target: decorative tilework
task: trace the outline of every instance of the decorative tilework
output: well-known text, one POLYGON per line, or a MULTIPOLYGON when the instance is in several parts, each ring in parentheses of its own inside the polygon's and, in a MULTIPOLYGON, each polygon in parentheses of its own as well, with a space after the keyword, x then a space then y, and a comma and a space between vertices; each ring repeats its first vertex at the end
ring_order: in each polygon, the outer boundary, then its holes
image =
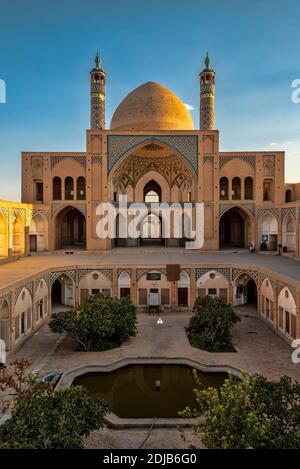
POLYGON ((259 275, 259 286, 261 286, 265 279, 268 279, 272 287, 274 292, 276 291, 276 280, 275 280, 268 275, 260 272, 259 275))
POLYGON ((7 292, 9 293, 2 294, 0 297, 0 305, 4 303, 6 301, 9 306, 10 306, 12 296, 12 292, 7 292))
POLYGON ((232 276, 233 281, 237 279, 240 275, 245 274, 251 278, 258 284, 259 280, 259 276, 258 272, 253 270, 247 269, 248 270, 240 269, 233 269, 232 276))
POLYGON ((32 218, 37 215, 39 215, 43 217, 48 221, 49 219, 49 209, 42 209, 44 210, 38 209, 33 209, 32 212, 32 218))
POLYGON ((83 155, 52 155, 51 160, 51 167, 52 171, 53 169, 56 165, 62 161, 69 159, 76 161, 78 163, 84 168, 86 167, 86 157, 83 155))
POLYGON ((13 212, 12 210, 13 217, 17 217, 18 215, 21 216, 24 221, 25 221, 26 217, 26 213, 25 209, 21 208, 13 208, 13 212))
POLYGON ((278 296, 281 290, 285 287, 287 287, 290 291, 296 303, 296 288, 293 286, 289 285, 286 283, 280 282, 282 281, 278 281, 276 282, 277 292, 277 296, 278 296))
POLYGON ((217 268, 212 267, 208 268, 196 268, 196 281, 201 277, 208 272, 214 271, 219 273, 229 280, 230 278, 230 269, 228 268, 217 268))
POLYGON ((282 216, 282 220, 285 216, 285 215, 289 213, 290 214, 295 218, 296 218, 296 208, 294 207, 289 207, 287 208, 283 208, 281 212, 282 216))
POLYGON ((233 160, 239 160, 243 161, 247 163, 255 169, 256 165, 256 159, 255 155, 219 155, 219 170, 221 170, 223 166, 224 166, 229 162, 233 160))
POLYGON ((108 167, 108 174, 119 159, 131 150, 147 141, 157 141, 170 147, 187 161, 195 171, 197 174, 198 148, 198 137, 195 135, 171 135, 167 136, 135 135, 109 135, 107 138, 107 151, 108 157, 107 161, 108 167))
POLYGON ((46 283, 48 288, 49 288, 49 284, 50 274, 48 273, 46 274, 41 276, 34 280, 34 292, 35 290, 35 293, 39 286, 41 281, 44 280, 46 283))
POLYGON ((219 213, 220 217, 225 211, 230 209, 231 208, 238 207, 246 209, 254 215, 255 213, 255 205, 253 204, 242 204, 224 203, 220 203, 219 208, 219 213))
POLYGON ((206 164, 206 163, 209 164, 213 165, 214 160, 214 156, 212 155, 206 155, 208 156, 204 156, 203 159, 203 163, 206 164))
POLYGON ((166 269, 162 269, 158 268, 159 269, 154 268, 150 268, 148 269, 137 269, 136 272, 136 276, 137 280, 138 280, 145 274, 149 272, 155 271, 160 272, 165 275, 166 275, 166 269))
POLYGON ((8 222, 9 216, 9 208, 7 207, 0 207, 0 214, 1 212, 8 222))
POLYGON ((97 164, 101 165, 102 163, 102 159, 101 155, 93 155, 92 158, 92 164, 97 164))
POLYGON ((24 288, 28 290, 32 297, 33 293, 33 282, 32 282, 27 283, 27 284, 17 288, 14 292, 14 302, 15 304, 21 292, 24 288))
POLYGON ((267 209, 258 209, 257 212, 257 217, 260 218, 265 215, 269 214, 275 216, 275 217, 278 221, 279 217, 279 210, 276 208, 269 208, 267 209))
POLYGON ((62 275, 65 275, 71 278, 74 282, 75 284, 76 272, 75 270, 65 270, 61 271, 51 272, 50 277, 50 284, 51 288, 56 279, 62 275))
POLYGON ((78 282, 87 275, 92 272, 99 273, 103 274, 105 276, 110 280, 112 280, 113 273, 112 269, 79 269, 77 274, 77 278, 78 282))

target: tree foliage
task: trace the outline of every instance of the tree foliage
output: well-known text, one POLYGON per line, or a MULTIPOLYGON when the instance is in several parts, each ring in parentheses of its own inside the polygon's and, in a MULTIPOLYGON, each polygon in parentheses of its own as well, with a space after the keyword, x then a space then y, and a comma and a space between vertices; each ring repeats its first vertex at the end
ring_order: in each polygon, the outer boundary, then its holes
MULTIPOLYGON (((281 378, 279 382, 268 381, 265 377, 258 375, 250 376, 245 373, 242 380, 230 375, 219 389, 211 388, 203 389, 198 379, 197 384, 196 395, 199 411, 203 418, 200 423, 195 426, 195 431, 207 448, 240 449, 277 448, 281 449, 300 448, 300 385, 287 376, 281 378)), ((191 411, 188 409, 180 415, 191 416, 191 411)))
POLYGON ((108 412, 107 404, 103 401, 94 401, 83 387, 76 386, 61 390, 54 391, 51 385, 46 385, 41 382, 37 375, 24 375, 21 379, 19 371, 17 376, 15 372, 16 365, 20 370, 20 362, 12 364, 12 369, 1 371, 0 384, 2 390, 14 391, 14 400, 10 402, 11 408, 11 418, 0 426, 0 448, 23 448, 44 449, 77 448, 83 447, 83 438, 91 432, 103 425, 103 417, 108 412))
POLYGON ((100 351, 119 346, 125 341, 136 334, 136 329, 137 319, 134 306, 129 298, 113 298, 99 294, 90 296, 87 301, 76 310, 54 313, 48 325, 52 331, 58 333, 65 333, 74 339, 77 344, 78 349, 84 351, 100 351))
POLYGON ((196 299, 193 310, 194 312, 187 329, 187 333, 190 341, 193 346, 211 352, 230 352, 235 351, 231 339, 230 330, 234 324, 240 320, 238 316, 230 305, 224 303, 218 298, 212 298, 207 296, 203 299, 199 298, 196 299))

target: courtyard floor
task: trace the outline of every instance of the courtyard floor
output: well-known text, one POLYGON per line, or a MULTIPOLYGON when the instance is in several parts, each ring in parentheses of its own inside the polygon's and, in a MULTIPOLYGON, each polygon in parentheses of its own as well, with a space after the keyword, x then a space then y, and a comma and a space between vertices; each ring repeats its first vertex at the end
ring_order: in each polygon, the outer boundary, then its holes
POLYGON ((0 290, 23 280, 25 281, 28 277, 37 275, 41 272, 48 268, 64 270, 71 267, 100 266, 132 265, 136 266, 176 264, 189 265, 233 265, 260 267, 297 281, 300 281, 300 265, 299 260, 295 260, 291 258, 270 253, 264 254, 251 254, 246 250, 237 251, 235 250, 229 250, 210 252, 188 250, 175 248, 153 247, 154 248, 117 248, 107 252, 85 253, 75 253, 71 255, 61 254, 35 255, 29 256, 9 262, 0 264, 0 290))
MULTIPOLYGON (((102 352, 85 353, 81 352, 75 352, 73 343, 69 338, 53 334, 45 323, 23 346, 18 352, 10 353, 8 357, 8 363, 17 358, 26 358, 32 362, 31 369, 40 371, 42 375, 54 370, 62 372, 86 364, 109 364, 122 358, 133 357, 154 357, 189 358, 208 365, 227 365, 253 373, 258 372, 270 379, 278 379, 283 375, 287 375, 300 382, 300 365, 292 364, 291 355, 293 349, 284 342, 256 316, 252 309, 244 307, 238 310, 242 320, 233 328, 233 340, 237 353, 210 353, 191 347, 187 338, 184 327, 188 322, 190 314, 184 313, 167 313, 163 315, 164 325, 156 325, 157 316, 146 314, 138 314, 138 334, 119 348, 102 352)), ((148 433, 148 429, 134 430, 114 430, 106 428, 92 433, 85 444, 90 448, 138 448, 148 433)), ((187 443, 182 440, 177 429, 168 429, 154 428, 144 446, 146 448, 187 448, 187 443)), ((187 435, 190 441, 199 445, 192 434, 192 430, 188 430, 187 435)))

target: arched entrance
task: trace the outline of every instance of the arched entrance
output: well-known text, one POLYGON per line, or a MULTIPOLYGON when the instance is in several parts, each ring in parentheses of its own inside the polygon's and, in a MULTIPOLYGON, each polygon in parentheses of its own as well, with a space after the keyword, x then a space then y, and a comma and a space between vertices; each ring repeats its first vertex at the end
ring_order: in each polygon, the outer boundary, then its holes
POLYGON ((245 273, 240 275, 235 281, 233 292, 234 292, 233 303, 234 306, 239 306, 248 305, 257 312, 257 304, 258 292, 256 283, 254 279, 245 273))
POLYGON ((41 215, 37 214, 32 219, 30 224, 29 233, 29 242, 30 252, 41 251, 47 251, 47 222, 41 215))
POLYGON ((296 250, 296 221, 293 215, 289 213, 287 213, 284 218, 282 224, 282 242, 283 250, 289 252, 295 252, 296 250))
POLYGON ((157 245, 165 245, 165 241, 162 236, 162 221, 161 217, 153 213, 149 213, 143 220, 141 224, 141 234, 140 243, 142 246, 157 245))
POLYGON ((278 222, 274 215, 270 213, 267 213, 260 218, 258 223, 259 227, 259 233, 258 246, 260 250, 266 250, 270 251, 277 250, 278 236, 278 222))
POLYGON ((145 186, 143 192, 144 202, 147 203, 159 203, 161 200, 161 188, 157 182, 153 180, 150 180, 145 186))
POLYGON ((250 278, 246 285, 247 303, 256 307, 257 307, 257 289, 255 281, 251 278, 250 278))
POLYGON ((63 306, 74 307, 75 305, 75 294, 74 283, 70 277, 66 274, 62 274, 53 282, 51 292, 51 297, 52 309, 58 309, 63 306))
POLYGON ((56 227, 55 240, 55 249, 86 249, 86 221, 85 217, 79 210, 74 207, 69 206, 65 208, 57 215, 55 229, 56 227))
POLYGON ((250 244, 249 237, 250 218, 249 215, 238 207, 233 207, 225 212, 220 219, 219 231, 220 241, 220 248, 233 248, 238 247, 242 248, 246 247, 250 244))

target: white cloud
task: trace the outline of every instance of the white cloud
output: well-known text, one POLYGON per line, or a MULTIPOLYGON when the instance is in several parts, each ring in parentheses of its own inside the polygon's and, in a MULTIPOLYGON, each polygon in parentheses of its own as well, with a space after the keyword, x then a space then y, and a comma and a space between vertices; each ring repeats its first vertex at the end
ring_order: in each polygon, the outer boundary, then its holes
POLYGON ((184 104, 187 109, 187 110, 192 111, 195 109, 192 105, 185 103, 184 104))
POLYGON ((271 141, 270 146, 275 146, 276 144, 276 142, 272 142, 271 141))

